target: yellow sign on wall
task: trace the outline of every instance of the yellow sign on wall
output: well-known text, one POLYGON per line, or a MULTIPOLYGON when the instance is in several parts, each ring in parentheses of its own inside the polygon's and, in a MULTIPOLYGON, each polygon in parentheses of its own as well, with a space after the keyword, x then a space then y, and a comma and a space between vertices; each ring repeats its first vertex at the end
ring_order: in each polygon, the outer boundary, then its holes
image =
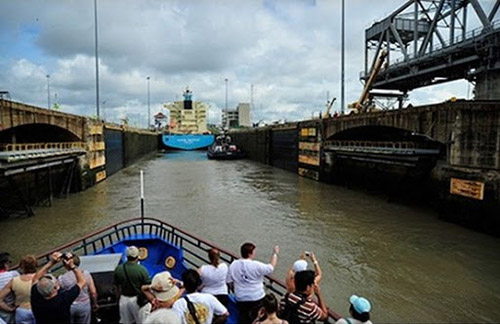
POLYGON ((103 171, 97 172, 95 176, 96 178, 96 183, 97 183, 105 179, 106 177, 106 172, 104 169, 103 171))
POLYGON ((320 157, 318 156, 303 155, 299 155, 299 160, 298 158, 299 163, 302 163, 310 165, 319 166, 320 166, 320 157))
POLYGON ((314 136, 314 138, 317 134, 317 132, 316 128, 302 128, 301 131, 301 136, 303 137, 314 136))
POLYGON ((451 178, 450 185, 450 193, 453 194, 463 196, 470 198, 479 200, 483 200, 484 196, 484 184, 483 182, 467 180, 454 178, 451 178))
POLYGON ((300 142, 299 143, 299 150, 319 151, 320 151, 320 143, 300 142))

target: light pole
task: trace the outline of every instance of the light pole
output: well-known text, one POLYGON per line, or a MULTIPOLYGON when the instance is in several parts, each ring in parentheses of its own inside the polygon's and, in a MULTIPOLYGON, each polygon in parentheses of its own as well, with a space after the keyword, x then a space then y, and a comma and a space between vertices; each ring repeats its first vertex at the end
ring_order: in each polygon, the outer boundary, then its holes
POLYGON ((98 120, 100 118, 99 101, 99 79, 98 48, 98 30, 97 9, 97 0, 94 0, 94 7, 95 29, 95 60, 96 82, 96 110, 98 120))
POLYGON ((102 103, 102 110, 103 120, 106 120, 105 107, 105 105, 107 101, 105 100, 103 100, 102 103))
POLYGON ((150 78, 148 75, 147 80, 147 104, 148 106, 147 127, 149 130, 150 124, 150 78))
POLYGON ((344 56, 345 48, 345 0, 342 0, 342 9, 341 30, 342 35, 341 36, 341 115, 345 114, 344 113, 344 107, 345 101, 344 97, 345 91, 345 54, 344 56))
POLYGON ((228 78, 225 78, 225 109, 227 112, 228 106, 228 78))
POLYGON ((47 108, 50 109, 50 75, 48 74, 46 75, 47 83, 47 108))

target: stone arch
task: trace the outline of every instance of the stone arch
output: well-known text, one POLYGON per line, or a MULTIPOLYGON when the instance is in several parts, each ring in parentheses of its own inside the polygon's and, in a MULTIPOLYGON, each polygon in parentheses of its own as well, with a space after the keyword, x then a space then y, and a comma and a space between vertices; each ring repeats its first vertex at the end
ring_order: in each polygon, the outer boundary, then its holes
POLYGON ((413 131, 397 127, 376 125, 368 125, 366 126, 357 126, 345 129, 329 136, 327 140, 348 140, 371 141, 426 141, 439 142, 429 137, 413 131))
POLYGON ((23 124, 0 131, 0 143, 13 143, 14 139, 16 143, 34 143, 57 142, 71 142, 82 141, 81 138, 70 130, 66 128, 50 124, 38 123, 33 123, 29 124, 23 124))
POLYGON ((326 139, 329 141, 349 141, 370 142, 374 142, 374 146, 381 142, 386 143, 386 142, 393 143, 411 144, 410 147, 417 147, 423 149, 439 150, 439 155, 440 159, 446 158, 449 153, 447 151, 446 144, 432 138, 426 135, 420 134, 413 131, 397 127, 376 125, 368 125, 366 126, 358 126, 346 129, 333 134, 326 139))

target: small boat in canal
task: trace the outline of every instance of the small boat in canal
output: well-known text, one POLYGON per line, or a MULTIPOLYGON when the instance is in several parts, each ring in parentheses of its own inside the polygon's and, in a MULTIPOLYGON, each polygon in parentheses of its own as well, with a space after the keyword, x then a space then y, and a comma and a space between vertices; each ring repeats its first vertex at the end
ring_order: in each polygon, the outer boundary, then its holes
MULTIPOLYGON (((53 249, 37 257, 40 266, 49 261, 52 253, 58 251, 70 252, 80 256, 81 263, 80 268, 91 273, 97 288, 99 309, 97 315, 101 322, 108 323, 118 323, 119 319, 118 302, 113 285, 113 271, 118 264, 126 262, 125 251, 127 247, 133 245, 139 247, 139 259, 141 264, 146 267, 151 277, 162 271, 169 271, 174 278, 181 278, 181 274, 186 270, 191 268, 196 269, 202 265, 209 263, 207 251, 216 247, 220 252, 220 259, 228 264, 239 258, 230 252, 190 233, 165 222, 154 218, 136 218, 116 223, 93 232, 85 236, 53 249)), ((284 284, 272 276, 266 276, 264 282, 267 292, 273 293, 279 298, 287 292, 284 284)), ((230 295, 228 309, 231 315, 226 323, 230 324, 236 324, 238 314, 234 296, 230 295)), ((324 323, 333 323, 340 318, 339 314, 329 311, 329 317, 324 323)), ((63 270, 61 265, 53 268, 51 272, 57 274, 63 270)))
POLYGON ((231 160, 244 158, 245 154, 243 150, 231 142, 231 136, 224 134, 216 137, 215 142, 208 148, 207 155, 208 159, 225 160, 231 160))

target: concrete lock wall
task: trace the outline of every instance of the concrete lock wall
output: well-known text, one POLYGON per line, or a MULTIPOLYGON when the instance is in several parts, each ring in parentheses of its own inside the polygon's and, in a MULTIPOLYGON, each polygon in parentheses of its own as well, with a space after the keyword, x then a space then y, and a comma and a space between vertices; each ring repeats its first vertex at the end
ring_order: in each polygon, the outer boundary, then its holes
POLYGON ((158 150, 158 134, 151 132, 138 129, 129 128, 123 125, 105 124, 98 122, 89 122, 87 140, 89 151, 82 159, 80 166, 81 189, 84 190, 107 178, 107 177, 132 164, 142 157, 158 150))
POLYGON ((125 131, 123 135, 124 155, 124 165, 128 166, 132 164, 140 158, 151 153, 156 151, 158 148, 158 141, 156 133, 145 133, 130 131, 125 131))
POLYGON ((249 158, 262 163, 269 164, 270 162, 270 128, 263 128, 261 129, 255 129, 241 130, 230 134, 235 144, 243 148, 249 158))
MULTIPOLYGON (((410 169, 400 166, 353 161, 348 160, 328 166, 325 160, 328 156, 321 152, 319 176, 311 178, 329 182, 338 175, 343 175, 345 181, 332 182, 349 185, 358 178, 362 187, 370 186, 379 184, 381 190, 387 190, 389 195, 397 193, 404 196, 403 201, 416 194, 420 200, 430 204, 439 210, 442 217, 486 231, 500 235, 500 101, 459 101, 398 110, 384 111, 305 122, 295 125, 300 139, 302 128, 314 125, 321 129, 319 143, 321 147, 334 134, 357 127, 370 126, 381 126, 397 128, 425 135, 443 145, 445 152, 434 162, 430 161, 429 167, 410 169)), ((273 134, 279 134, 279 126, 255 129, 241 130, 231 133, 236 143, 246 150, 250 159, 283 168, 283 163, 272 163, 284 157, 273 155, 279 151, 273 150, 273 134)), ((303 172, 304 167, 299 160, 299 175, 308 176, 303 172)), ((288 166, 298 161, 289 161, 288 166)), ((307 171, 315 171, 309 167, 307 171)), ((304 151, 299 149, 299 155, 304 151)))

